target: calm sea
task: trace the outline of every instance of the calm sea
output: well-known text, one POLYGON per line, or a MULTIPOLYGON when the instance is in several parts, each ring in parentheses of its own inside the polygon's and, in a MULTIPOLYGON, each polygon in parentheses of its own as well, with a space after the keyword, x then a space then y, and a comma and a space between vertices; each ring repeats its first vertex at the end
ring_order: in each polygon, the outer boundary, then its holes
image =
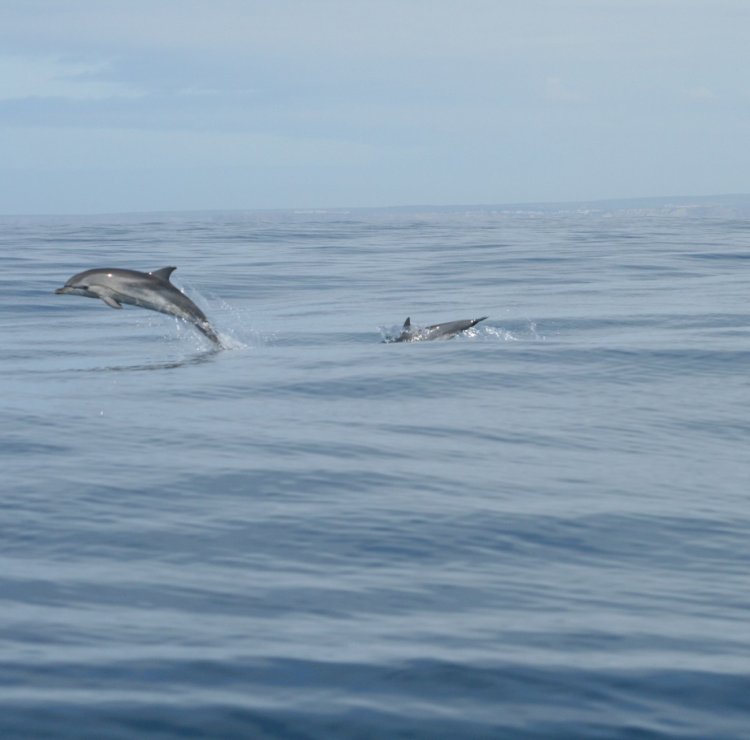
POLYGON ((0 238, 0 486, 0 737, 7 738, 748 738, 750 730, 750 220, 674 213, 426 210, 188 214, 2 219, 0 238), (232 348, 216 353, 194 329, 172 318, 132 307, 117 312, 98 301, 52 293, 77 271, 99 266, 150 270, 178 265, 173 281, 203 307, 232 348), (489 315, 471 334, 448 341, 384 344, 408 316, 417 325, 489 315))

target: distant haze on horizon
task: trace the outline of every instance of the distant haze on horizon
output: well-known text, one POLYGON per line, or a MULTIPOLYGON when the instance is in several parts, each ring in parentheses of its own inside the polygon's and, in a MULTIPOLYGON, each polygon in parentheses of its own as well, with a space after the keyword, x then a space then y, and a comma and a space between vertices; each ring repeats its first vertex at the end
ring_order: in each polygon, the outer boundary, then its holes
POLYGON ((273 3, 236 0, 108 0, 4 0, 0 10, 0 213, 35 214, 232 209, 371 207, 429 204, 564 202, 748 192, 750 88, 746 72, 750 55, 750 4, 744 0, 449 0, 277 0, 273 3))

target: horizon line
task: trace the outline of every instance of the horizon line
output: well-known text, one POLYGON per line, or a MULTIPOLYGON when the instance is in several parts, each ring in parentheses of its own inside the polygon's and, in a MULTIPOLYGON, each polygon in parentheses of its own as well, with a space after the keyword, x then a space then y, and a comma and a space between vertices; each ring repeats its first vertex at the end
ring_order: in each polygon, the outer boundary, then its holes
MULTIPOLYGON (((705 195, 636 196, 567 200, 466 203, 451 203, 439 204, 433 203, 378 206, 302 206, 269 207, 259 208, 195 208, 113 211, 0 213, 0 218, 38 218, 130 216, 165 214, 214 213, 321 213, 363 211, 431 210, 466 209, 516 209, 521 210, 537 208, 599 206, 619 204, 618 208, 627 208, 625 204, 648 203, 684 207, 691 204, 684 201, 703 201, 714 199, 743 199, 750 207, 750 193, 716 193, 705 195), (682 201, 678 203, 671 203, 671 201, 682 201)), ((716 203, 717 207, 726 204, 716 203)), ((708 205, 704 202, 696 205, 708 205)))

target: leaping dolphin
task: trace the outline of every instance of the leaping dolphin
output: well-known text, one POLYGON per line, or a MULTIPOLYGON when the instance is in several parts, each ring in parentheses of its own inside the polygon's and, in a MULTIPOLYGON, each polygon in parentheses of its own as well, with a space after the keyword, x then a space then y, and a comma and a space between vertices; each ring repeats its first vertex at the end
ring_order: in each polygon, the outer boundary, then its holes
POLYGON ((403 325, 401 333, 398 337, 387 341, 393 342, 418 341, 423 341, 439 339, 451 339, 489 317, 485 316, 480 318, 467 320, 459 320, 432 325, 422 328, 412 326, 409 318, 406 319, 403 325))
POLYGON ((170 282, 170 275, 177 267, 169 266, 147 273, 133 270, 114 268, 102 268, 92 269, 76 274, 67 281, 64 286, 56 290, 55 294, 71 294, 100 299, 109 306, 116 309, 121 309, 123 303, 138 306, 177 317, 192 324, 218 347, 222 346, 219 336, 199 307, 170 282))

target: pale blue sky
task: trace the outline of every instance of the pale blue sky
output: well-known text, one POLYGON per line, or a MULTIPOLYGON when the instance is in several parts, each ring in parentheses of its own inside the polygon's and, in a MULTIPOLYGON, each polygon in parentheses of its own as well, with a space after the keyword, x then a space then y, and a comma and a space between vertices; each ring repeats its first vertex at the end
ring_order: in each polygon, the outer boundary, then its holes
POLYGON ((0 0, 0 213, 77 213, 163 210, 283 208, 498 203, 750 192, 750 0, 119 0, 0 0))

